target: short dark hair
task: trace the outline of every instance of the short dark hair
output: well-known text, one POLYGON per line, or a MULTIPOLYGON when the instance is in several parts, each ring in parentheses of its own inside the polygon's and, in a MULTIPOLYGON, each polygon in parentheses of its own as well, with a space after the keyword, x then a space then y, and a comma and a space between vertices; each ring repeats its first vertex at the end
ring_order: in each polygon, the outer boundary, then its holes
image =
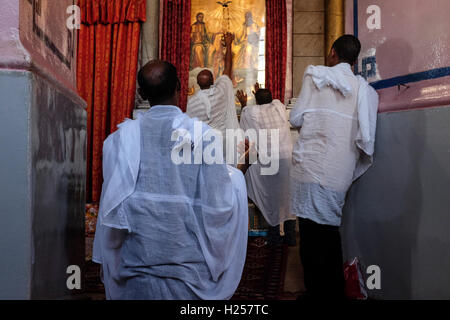
POLYGON ((351 35, 343 35, 337 39, 334 43, 332 47, 336 52, 338 56, 340 61, 348 63, 352 65, 356 63, 358 57, 361 50, 361 44, 359 40, 355 36, 351 35))
POLYGON ((145 94, 152 105, 157 104, 173 97, 176 91, 181 89, 180 81, 177 75, 177 68, 172 64, 165 61, 154 61, 141 68, 138 74, 138 84, 145 94), (151 66, 152 63, 160 63, 161 68, 149 75, 145 75, 145 69, 151 66))
POLYGON ((258 105, 262 105, 271 103, 273 99, 272 100, 272 95, 269 89, 260 89, 256 91, 255 96, 256 101, 258 105))

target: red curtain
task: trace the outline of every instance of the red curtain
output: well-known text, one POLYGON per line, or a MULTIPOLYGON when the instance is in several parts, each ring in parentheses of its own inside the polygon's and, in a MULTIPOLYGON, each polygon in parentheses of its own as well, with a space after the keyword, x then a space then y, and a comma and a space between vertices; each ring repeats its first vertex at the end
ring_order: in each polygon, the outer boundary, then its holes
POLYGON ((274 99, 279 99, 280 101, 284 101, 285 95, 286 73, 287 47, 287 23, 286 0, 266 0, 266 86, 272 93, 274 99))
POLYGON ((145 21, 146 15, 146 0, 79 0, 78 4, 81 10, 81 28, 78 33, 77 82, 78 91, 82 98, 87 101, 87 132, 88 138, 87 161, 87 202, 98 202, 100 198, 102 182, 102 151, 103 143, 107 136, 117 129, 117 124, 121 123, 126 117, 130 118, 134 107, 135 97, 141 23, 145 21))
POLYGON ((190 51, 190 35, 191 13, 191 0, 163 0, 161 40, 160 47, 161 59, 172 63, 177 69, 181 84, 181 94, 179 107, 184 111, 186 111, 189 75, 190 51))

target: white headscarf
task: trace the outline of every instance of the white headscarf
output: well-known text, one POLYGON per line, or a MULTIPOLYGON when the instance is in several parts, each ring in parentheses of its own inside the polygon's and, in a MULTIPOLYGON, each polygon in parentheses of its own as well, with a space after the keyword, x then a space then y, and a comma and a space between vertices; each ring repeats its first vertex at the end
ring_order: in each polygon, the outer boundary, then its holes
POLYGON ((362 155, 356 166, 353 180, 355 180, 359 177, 372 165, 373 161, 377 120, 379 101, 378 95, 374 88, 370 86, 364 78, 358 75, 359 88, 358 95, 358 118, 359 128, 356 139, 356 143, 359 149, 362 151, 362 155))
MULTIPOLYGON (((357 77, 359 85, 357 102, 358 104, 358 119, 359 129, 355 141, 358 148, 362 151, 362 155, 357 164, 354 174, 353 180, 355 180, 365 173, 372 164, 374 149, 379 98, 377 93, 374 88, 370 86, 364 78, 358 75, 357 77)), ((327 86, 330 86, 341 93, 346 98, 352 91, 352 87, 341 74, 353 75, 349 64, 345 63, 341 63, 333 67, 317 66, 309 66, 305 72, 305 76, 310 75, 314 83, 319 90, 327 86)))

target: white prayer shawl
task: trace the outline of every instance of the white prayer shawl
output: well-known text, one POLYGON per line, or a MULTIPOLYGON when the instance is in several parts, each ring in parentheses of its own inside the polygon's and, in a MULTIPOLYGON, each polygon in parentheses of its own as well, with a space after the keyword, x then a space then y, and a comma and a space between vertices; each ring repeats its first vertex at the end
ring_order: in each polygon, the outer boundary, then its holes
MULTIPOLYGON (((97 227, 94 243, 93 261, 102 264, 107 299, 227 299, 231 297, 239 284, 246 256, 248 224, 248 211, 246 190, 244 178, 240 171, 225 165, 187 164, 176 165, 171 160, 171 152, 176 145, 180 151, 183 147, 193 148, 192 157, 196 148, 204 148, 205 144, 199 143, 198 136, 189 140, 184 136, 176 142, 171 140, 173 132, 190 132, 193 137, 194 121, 174 106, 155 106, 136 120, 127 120, 105 141, 103 149, 104 180, 97 227)), ((212 129, 204 124, 203 135, 212 129)))
MULTIPOLYGON (((255 129, 258 137, 262 129, 266 129, 268 133, 267 147, 270 152, 273 143, 270 129, 277 129, 279 133, 279 140, 277 141, 279 146, 279 169, 277 174, 273 175, 261 175, 261 164, 254 164, 247 170, 246 177, 248 196, 256 205, 260 210, 269 224, 275 226, 287 220, 295 219, 295 216, 289 213, 289 171, 292 158, 292 142, 290 134, 290 129, 285 106, 278 100, 273 100, 272 104, 248 106, 244 108, 241 114, 241 127, 244 131, 250 129, 255 129)), ((257 149, 260 149, 257 144, 257 149)))
POLYGON ((379 99, 377 92, 367 82, 364 78, 358 75, 359 88, 358 95, 358 119, 359 129, 356 138, 356 143, 361 152, 361 156, 357 164, 354 175, 353 180, 355 180, 365 173, 373 163, 373 158, 375 142, 376 129, 379 99))
MULTIPOLYGON (((226 129, 239 129, 239 123, 237 117, 233 87, 233 85, 229 77, 225 75, 218 78, 213 86, 208 89, 199 91, 189 99, 186 112, 191 118, 195 118, 206 123, 211 127, 221 132, 224 140, 227 144, 226 137, 226 129)), ((224 151, 226 150, 224 146, 224 151)))
POLYGON ((294 146, 293 157, 293 165, 291 175, 291 210, 298 216, 310 219, 318 223, 338 226, 341 222, 342 208, 345 202, 345 195, 353 181, 359 177, 369 168, 373 161, 373 157, 378 103, 378 96, 375 90, 362 78, 354 75, 349 64, 342 63, 330 68, 322 66, 309 66, 305 72, 302 89, 295 106, 290 115, 290 122, 294 127, 301 128, 298 140, 294 146))

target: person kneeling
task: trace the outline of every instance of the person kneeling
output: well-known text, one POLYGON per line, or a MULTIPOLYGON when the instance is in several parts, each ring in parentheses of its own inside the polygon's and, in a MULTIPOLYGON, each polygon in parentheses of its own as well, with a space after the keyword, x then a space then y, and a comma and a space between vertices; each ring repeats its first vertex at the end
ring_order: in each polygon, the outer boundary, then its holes
MULTIPOLYGON (((174 148, 193 150, 204 147, 203 142, 186 138, 194 129, 195 120, 190 118, 179 109, 180 82, 175 67, 167 62, 152 60, 139 71, 138 79, 141 97, 150 101, 151 109, 136 120, 129 120, 121 124, 118 130, 106 139, 103 150, 103 172, 104 180, 94 244, 93 261, 101 264, 107 299, 230 299, 240 282, 246 255, 248 224, 248 211, 245 181, 241 170, 222 164, 175 164, 171 157, 174 148), (174 132, 181 138, 173 141, 174 132)), ((205 135, 212 129, 208 125, 201 123, 205 135)), ((239 167, 244 173, 248 166, 244 164, 239 167)))

